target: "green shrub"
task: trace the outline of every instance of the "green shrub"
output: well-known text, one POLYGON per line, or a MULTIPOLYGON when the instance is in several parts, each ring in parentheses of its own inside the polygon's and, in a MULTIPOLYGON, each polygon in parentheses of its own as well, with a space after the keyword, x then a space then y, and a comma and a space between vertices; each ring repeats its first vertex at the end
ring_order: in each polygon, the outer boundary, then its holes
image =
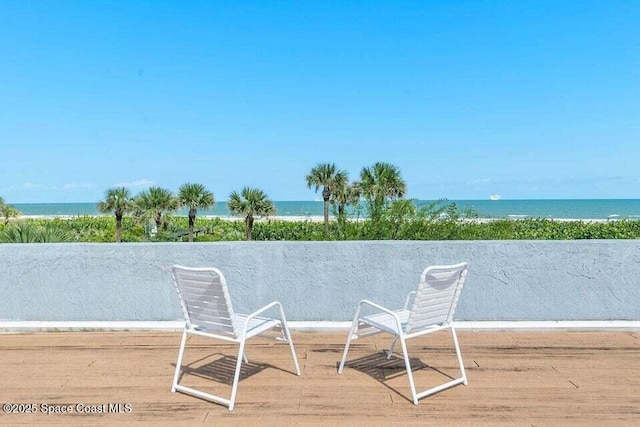
MULTIPOLYGON (((640 239, 640 220, 626 220, 607 222, 556 221, 545 219, 497 220, 480 222, 461 220, 453 216, 440 216, 426 215, 422 212, 414 212, 401 205, 397 205, 394 210, 374 223, 368 220, 339 222, 335 221, 330 222, 330 239, 335 240, 554 240, 581 239, 640 239)), ((0 224, 0 238, 3 242, 40 241, 114 242, 115 220, 113 216, 80 216, 67 219, 47 219, 43 218, 12 221, 8 225, 0 224)), ((253 239, 258 240, 316 241, 325 239, 322 222, 300 221, 262 220, 254 224, 253 239)), ((194 240, 198 242, 237 241, 245 239, 245 223, 240 220, 226 220, 218 218, 197 218, 195 228, 200 230, 194 240)), ((122 238, 124 242, 163 241, 177 241, 176 233, 188 231, 188 219, 184 217, 171 217, 166 230, 162 230, 155 236, 149 236, 146 225, 130 217, 125 217, 123 221, 122 238)))
POLYGON ((7 243, 49 243, 68 242, 73 240, 71 235, 66 231, 53 223, 49 223, 41 225, 21 221, 12 224, 6 227, 0 234, 0 242, 7 243))

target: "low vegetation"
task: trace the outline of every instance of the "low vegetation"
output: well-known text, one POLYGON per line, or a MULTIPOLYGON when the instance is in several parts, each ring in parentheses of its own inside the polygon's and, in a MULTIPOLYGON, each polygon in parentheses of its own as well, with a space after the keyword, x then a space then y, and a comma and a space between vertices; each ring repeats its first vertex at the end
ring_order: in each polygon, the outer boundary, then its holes
MULTIPOLYGON (((640 239, 640 220, 625 220, 606 222, 556 221, 545 219, 533 219, 481 221, 442 218, 432 219, 423 215, 405 218, 401 214, 390 215, 379 221, 376 226, 371 220, 351 221, 341 224, 336 221, 329 222, 331 236, 328 240, 560 240, 583 239, 640 239)), ((114 216, 86 217, 65 219, 26 219, 12 222, 7 225, 0 223, 0 242, 113 242, 116 223, 114 216)), ((296 241, 313 241, 326 240, 323 222, 303 221, 283 221, 264 219, 255 221, 251 235, 252 240, 271 241, 281 240, 296 241)), ((188 217, 171 217, 164 230, 150 236, 144 226, 134 219, 125 217, 122 222, 122 242, 178 241, 187 237, 183 231, 188 229, 188 217)), ((214 218, 197 218, 194 225, 198 233, 194 238, 195 242, 237 241, 247 239, 245 221, 214 218)))
POLYGON ((8 224, 10 219, 19 217, 20 213, 14 206, 5 203, 4 199, 0 196, 0 216, 4 222, 5 225, 8 224))

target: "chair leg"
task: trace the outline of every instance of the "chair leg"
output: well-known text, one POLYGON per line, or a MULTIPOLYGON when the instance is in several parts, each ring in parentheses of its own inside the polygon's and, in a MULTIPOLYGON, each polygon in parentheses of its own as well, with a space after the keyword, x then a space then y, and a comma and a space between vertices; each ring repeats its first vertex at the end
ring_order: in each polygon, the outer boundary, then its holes
POLYGON ((415 389, 415 384, 413 380, 412 372, 410 370, 408 355, 406 353, 406 347, 403 337, 400 338, 403 346, 403 351, 405 354, 405 362, 407 366, 407 371, 414 401, 414 404, 418 404, 419 399, 429 396, 460 384, 468 385, 467 379, 457 338, 454 327, 450 325, 451 332, 460 368, 462 376, 460 377, 418 393, 415 389))
POLYGON ((409 381, 411 391, 414 405, 418 405, 418 398, 416 392, 415 385, 413 377, 411 368, 410 361, 404 337, 400 336, 400 340, 407 373, 409 381))
POLYGON ((360 306, 358 306, 354 318, 351 328, 348 335, 343 354, 338 370, 338 374, 341 374, 343 371, 350 344, 353 334, 354 334, 358 324, 358 320, 359 316, 360 306))
POLYGON ((282 306, 279 306, 280 310, 281 320, 283 329, 285 333, 285 337, 289 344, 297 375, 300 376, 301 374, 297 357, 294 346, 288 326, 286 320, 282 306))
POLYGON ((244 362, 247 363, 249 362, 247 356, 246 357, 246 352, 243 352, 242 354, 244 362))
POLYGON ((245 338, 243 337, 240 343, 240 347, 238 353, 235 373, 233 382, 232 389, 229 406, 229 411, 233 411, 236 396, 238 383, 241 370, 242 358, 244 354, 245 338))
POLYGON ((468 385, 465 368, 464 367, 460 349, 455 330, 454 326, 450 326, 452 327, 450 328, 456 352, 457 358, 459 363, 460 369, 462 376, 464 385, 468 385))
POLYGON ((393 354, 394 348, 398 338, 397 334, 393 339, 389 349, 388 354, 386 358, 388 360, 390 360, 393 354))
POLYGON ((178 380, 183 357, 186 343, 187 334, 185 329, 183 333, 177 360, 176 365, 173 382, 172 386, 171 391, 175 393, 176 389, 176 385, 178 384, 178 380))

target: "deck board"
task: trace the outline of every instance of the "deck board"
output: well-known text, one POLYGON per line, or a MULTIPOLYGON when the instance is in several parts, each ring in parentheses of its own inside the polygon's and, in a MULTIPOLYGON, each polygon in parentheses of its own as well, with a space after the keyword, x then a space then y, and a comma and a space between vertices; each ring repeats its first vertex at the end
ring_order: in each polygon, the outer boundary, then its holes
MULTIPOLYGON (((406 375, 401 358, 384 361, 383 352, 390 340, 383 335, 356 340, 350 350, 347 367, 341 377, 336 373, 346 333, 293 331, 303 376, 296 377, 287 345, 259 338, 250 340, 246 351, 251 363, 243 368, 235 410, 230 413, 224 407, 182 394, 169 392, 181 334, 170 332, 81 332, 0 334, 0 403, 88 404, 131 403, 131 413, 83 414, 0 414, 0 425, 94 425, 99 426, 222 425, 527 425, 608 425, 640 425, 640 340, 635 332, 458 332, 469 381, 469 386, 459 386, 421 400, 419 407, 412 404, 406 375)), ((234 346, 194 336, 190 338, 185 358, 187 368, 181 383, 201 388, 205 391, 228 396, 236 355, 234 346)), ((409 351, 418 389, 425 389, 458 374, 455 356, 446 332, 409 341, 409 351)))

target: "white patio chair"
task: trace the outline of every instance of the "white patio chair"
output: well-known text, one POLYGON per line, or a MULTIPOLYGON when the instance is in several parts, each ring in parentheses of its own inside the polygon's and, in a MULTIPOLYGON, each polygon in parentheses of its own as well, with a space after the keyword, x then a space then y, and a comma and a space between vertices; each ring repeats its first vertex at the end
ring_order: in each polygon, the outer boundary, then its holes
POLYGON ((435 266, 428 267, 423 271, 417 291, 413 291, 408 294, 403 309, 393 311, 367 300, 363 300, 359 303, 345 347, 342 359, 337 373, 342 374, 351 340, 360 337, 386 332, 394 335, 387 358, 391 358, 395 344, 399 340, 401 345, 414 405, 418 405, 418 400, 422 398, 459 384, 468 384, 460 350, 453 322, 453 317, 457 302, 467 274, 468 268, 466 262, 453 265, 435 266), (421 392, 416 392, 412 371, 406 345, 406 340, 445 329, 450 329, 461 373, 461 377, 421 392), (367 316, 360 316, 361 306, 369 306, 380 312, 367 316), (413 304, 408 308, 413 295, 413 304))
POLYGON ((217 268, 191 268, 175 265, 172 269, 172 275, 181 303, 186 321, 178 355, 172 388, 172 392, 178 391, 227 406, 231 412, 234 407, 242 360, 248 362, 244 350, 246 340, 274 328, 280 327, 281 339, 289 343, 297 375, 301 375, 295 351, 282 306, 279 302, 275 301, 248 315, 237 314, 233 310, 225 278, 217 268), (230 398, 230 400, 178 384, 179 377, 186 341, 187 333, 240 344, 230 398), (279 311, 279 319, 266 318, 259 315, 277 306, 279 311))

